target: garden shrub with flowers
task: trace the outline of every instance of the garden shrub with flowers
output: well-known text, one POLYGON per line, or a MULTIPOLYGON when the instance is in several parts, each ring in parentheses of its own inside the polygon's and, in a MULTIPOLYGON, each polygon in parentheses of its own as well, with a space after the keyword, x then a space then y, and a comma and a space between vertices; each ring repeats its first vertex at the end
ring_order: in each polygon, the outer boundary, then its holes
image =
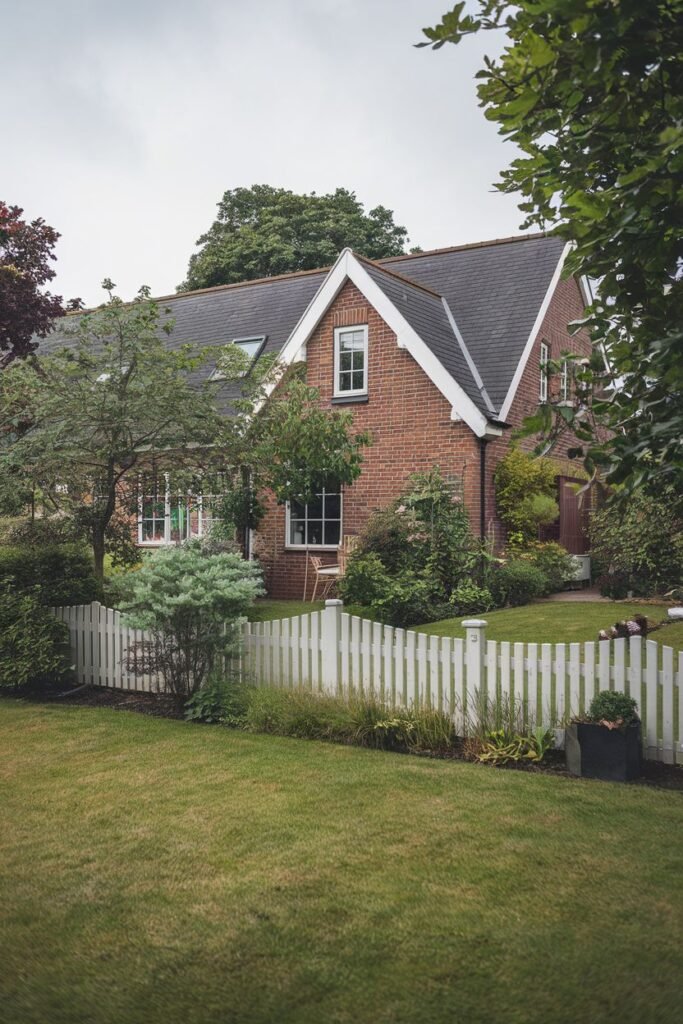
POLYGON ((494 606, 491 593, 479 578, 483 556, 479 542, 472 535, 468 517, 455 484, 443 477, 437 466, 430 471, 412 476, 407 491, 392 504, 371 517, 360 539, 360 544, 350 559, 347 571, 339 586, 340 594, 346 602, 370 607, 377 617, 394 625, 406 626, 432 619, 484 611, 494 606))

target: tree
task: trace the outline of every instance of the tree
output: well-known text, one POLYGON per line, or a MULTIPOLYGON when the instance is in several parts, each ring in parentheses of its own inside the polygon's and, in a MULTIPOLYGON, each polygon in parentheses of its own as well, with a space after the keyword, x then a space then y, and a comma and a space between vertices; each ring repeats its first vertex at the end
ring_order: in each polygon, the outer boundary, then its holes
MULTIPOLYGON (((27 356, 37 348, 36 337, 44 337, 51 328, 54 320, 65 313, 61 297, 42 290, 43 286, 56 276, 51 264, 55 259, 53 249, 59 237, 58 233, 40 218, 28 222, 22 219, 23 210, 17 206, 8 206, 0 200, 0 370, 9 365, 13 360, 27 356)), ((69 308, 77 308, 80 300, 72 300, 69 308)))
POLYGON ((310 498, 315 484, 306 468, 310 460, 315 472, 334 471, 342 484, 352 482, 360 472, 361 450, 368 440, 364 434, 352 435, 350 414, 319 411, 315 389, 280 380, 281 370, 266 358, 245 376, 245 355, 232 345, 218 359, 223 374, 217 380, 199 372, 210 351, 199 353, 188 344, 175 349, 163 341, 174 330, 168 309, 162 310, 144 287, 129 305, 113 294, 113 283, 104 281, 110 300, 96 311, 73 318, 62 331, 64 343, 35 361, 16 362, 0 376, 0 478, 12 481, 16 492, 32 490, 46 508, 72 517, 92 546, 96 575, 102 580, 105 551, 132 548, 132 523, 137 514, 140 474, 172 477, 173 488, 195 489, 197 477, 218 472, 240 489, 244 470, 256 466, 254 488, 274 487, 279 501, 310 498), (272 404, 265 399, 279 382, 272 404))
POLYGON ((380 205, 367 213, 353 192, 340 188, 327 195, 299 194, 266 184, 226 191, 218 205, 219 215, 210 228, 196 243, 203 248, 190 257, 187 279, 179 286, 178 291, 208 287, 326 266, 334 261, 341 249, 348 246, 371 259, 378 259, 403 253, 407 237, 406 229, 394 223, 392 211, 380 205))
POLYGON ((598 281, 598 295, 584 317, 597 349, 592 366, 577 369, 584 389, 594 390, 591 413, 586 402, 547 411, 545 427, 550 430, 553 413, 572 426, 582 445, 572 454, 583 457, 589 473, 602 468, 609 482, 625 484, 624 494, 646 481, 683 487, 683 312, 680 233, 683 210, 683 0, 630 0, 614 4, 603 0, 523 0, 512 6, 500 0, 477 0, 477 14, 466 14, 459 2, 438 26, 423 30, 434 49, 479 32, 504 28, 508 44, 498 60, 484 59, 478 93, 487 115, 523 153, 502 174, 499 190, 522 194, 523 228, 549 225, 574 245, 564 271, 598 281))

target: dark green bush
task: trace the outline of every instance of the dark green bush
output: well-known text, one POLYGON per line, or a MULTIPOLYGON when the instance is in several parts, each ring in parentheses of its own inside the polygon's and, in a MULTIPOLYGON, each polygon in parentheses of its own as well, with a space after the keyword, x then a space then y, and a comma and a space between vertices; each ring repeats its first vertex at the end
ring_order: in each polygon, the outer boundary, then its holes
POLYGON ((636 700, 620 692, 605 690, 597 694, 591 702, 588 711, 588 718, 594 722, 606 721, 626 726, 638 720, 637 705, 636 700))
POLYGON ((563 589, 568 582, 575 578, 577 567, 577 559, 556 541, 531 544, 520 557, 536 567, 546 576, 548 583, 547 593, 554 593, 563 589))
POLYGON ((490 590, 486 587, 479 586, 475 581, 463 581, 452 591, 450 599, 451 615, 456 616, 476 614, 488 611, 494 607, 494 600, 490 590))
POLYGON ((186 720, 240 727, 246 723, 246 712, 249 702, 250 688, 237 681, 214 673, 186 703, 184 716, 186 720))
POLYGON ((516 560, 499 567, 493 574, 491 584, 491 590, 497 606, 516 606, 523 605, 534 599, 542 596, 548 592, 548 578, 540 569, 526 561, 516 560))
POLYGON ((68 670, 68 630, 65 624, 54 618, 44 606, 38 593, 32 591, 16 592, 8 582, 0 583, 0 687, 21 687, 28 683, 58 678, 68 670))
POLYGON ((15 591, 24 591, 39 588, 38 599, 45 605, 53 607, 82 604, 101 599, 101 590, 94 576, 92 561, 89 555, 79 544, 57 544, 40 546, 18 545, 0 547, 0 579, 9 578, 15 591))

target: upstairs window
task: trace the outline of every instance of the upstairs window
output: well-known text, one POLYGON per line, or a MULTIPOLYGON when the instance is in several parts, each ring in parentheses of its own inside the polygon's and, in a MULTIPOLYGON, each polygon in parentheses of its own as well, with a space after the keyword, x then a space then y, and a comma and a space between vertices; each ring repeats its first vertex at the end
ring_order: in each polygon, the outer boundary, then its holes
MULTIPOLYGON (((253 366, 256 359, 260 354, 265 344, 266 339, 265 335, 251 337, 239 338, 234 339, 231 344, 240 350, 246 358, 245 363, 245 367, 238 376, 247 376, 253 366)), ((218 380, 225 379, 226 373, 221 371, 218 367, 211 373, 211 380, 218 380)))
POLYGON ((540 403, 546 403, 548 399, 548 374, 549 352, 549 347, 547 343, 542 342, 540 348, 540 368, 539 391, 539 399, 540 403))
POLYGON ((340 544, 342 523, 342 498, 338 484, 330 483, 322 488, 309 503, 293 501, 287 506, 287 546, 292 547, 336 547, 340 544))
POLYGON ((368 330, 367 325, 349 328, 336 328, 334 334, 334 397, 347 397, 367 394, 368 330))

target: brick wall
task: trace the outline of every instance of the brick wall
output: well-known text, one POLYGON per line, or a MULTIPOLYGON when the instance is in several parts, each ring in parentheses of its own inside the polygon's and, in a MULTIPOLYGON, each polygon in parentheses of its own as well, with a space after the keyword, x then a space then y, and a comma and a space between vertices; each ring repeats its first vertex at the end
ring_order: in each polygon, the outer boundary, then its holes
MULTIPOLYGON (((343 534, 360 533, 371 512, 386 505, 401 493, 411 473, 428 470, 436 463, 445 475, 457 478, 475 533, 479 533, 479 442, 465 422, 452 422, 450 405, 405 349, 399 349, 393 333, 354 285, 348 280, 307 344, 307 383, 318 388, 323 407, 352 409, 357 429, 370 431, 374 443, 366 451, 361 477, 344 493, 343 534), (332 402, 333 387, 334 327, 368 324, 368 402, 338 406, 332 402)), ((515 426, 538 405, 540 348, 541 339, 549 343, 551 358, 558 358, 563 348, 588 353, 591 347, 586 337, 570 339, 565 324, 581 315, 583 307, 579 288, 574 280, 560 282, 547 313, 510 412, 509 421, 515 426)), ((304 590, 306 553, 286 549, 285 510, 271 501, 258 533, 255 550, 264 564, 269 592, 273 597, 302 598, 304 590)), ((510 441, 509 435, 487 445, 487 522, 501 537, 500 525, 495 523, 492 476, 496 462, 502 457, 510 441)), ((336 552, 320 552, 325 561, 336 562, 336 552)), ((560 452, 566 452, 567 441, 563 440, 560 452)), ((313 589, 309 578, 308 597, 313 589)))

